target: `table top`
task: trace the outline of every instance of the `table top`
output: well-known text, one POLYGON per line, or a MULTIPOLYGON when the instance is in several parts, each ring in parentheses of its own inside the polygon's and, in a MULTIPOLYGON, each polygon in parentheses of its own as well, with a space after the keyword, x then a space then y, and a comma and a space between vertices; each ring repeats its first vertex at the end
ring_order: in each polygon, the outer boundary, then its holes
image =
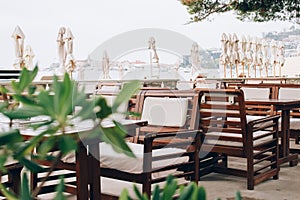
POLYGON ((277 108, 275 109, 288 109, 300 107, 300 99, 247 99, 246 98, 245 103, 249 105, 260 104, 269 105, 273 105, 277 108))

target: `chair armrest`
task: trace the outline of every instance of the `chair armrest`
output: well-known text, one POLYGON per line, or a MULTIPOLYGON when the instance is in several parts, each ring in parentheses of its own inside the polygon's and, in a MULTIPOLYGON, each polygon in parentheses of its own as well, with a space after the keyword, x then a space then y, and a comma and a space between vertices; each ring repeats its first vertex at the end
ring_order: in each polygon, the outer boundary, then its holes
POLYGON ((259 119, 254 120, 249 122, 248 123, 249 126, 254 127, 256 125, 268 122, 269 121, 274 121, 275 119, 276 123, 278 123, 278 119, 281 117, 278 115, 272 115, 274 116, 269 116, 259 119))

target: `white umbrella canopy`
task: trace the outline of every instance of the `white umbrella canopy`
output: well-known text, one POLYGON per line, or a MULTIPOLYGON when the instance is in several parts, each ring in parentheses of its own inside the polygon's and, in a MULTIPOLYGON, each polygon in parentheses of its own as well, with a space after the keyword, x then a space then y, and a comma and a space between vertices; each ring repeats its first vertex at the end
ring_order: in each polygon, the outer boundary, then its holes
POLYGON ((61 69, 62 72, 66 71, 65 70, 66 52, 65 47, 65 41, 64 37, 66 30, 66 28, 64 27, 60 27, 58 35, 57 40, 56 39, 58 46, 58 54, 59 62, 61 69))
POLYGON ((75 69, 76 68, 76 64, 75 59, 73 55, 73 43, 74 37, 69 27, 68 29, 67 27, 66 31, 66 35, 64 39, 66 44, 66 59, 65 68, 66 70, 70 75, 72 78, 72 73, 75 69))
POLYGON ((102 68, 103 72, 102 77, 104 79, 110 79, 109 72, 110 65, 109 62, 109 58, 107 52, 108 51, 104 51, 103 53, 102 64, 102 68))
POLYGON ((34 65, 33 67, 33 59, 35 56, 35 55, 30 45, 27 45, 25 51, 24 55, 25 67, 28 69, 33 69, 34 65))
POLYGON ((24 61, 23 57, 24 51, 24 43, 25 35, 19 26, 17 26, 14 31, 11 37, 14 39, 15 43, 15 53, 16 59, 14 63, 14 66, 17 68, 23 68, 25 64, 24 61))
POLYGON ((198 45, 195 41, 192 45, 191 53, 190 57, 191 55, 191 77, 193 81, 194 79, 198 74, 200 70, 199 67, 200 69, 200 64, 199 47, 198 45))
POLYGON ((73 43, 74 37, 70 29, 71 28, 67 28, 66 33, 66 37, 65 37, 67 48, 66 47, 67 53, 68 54, 72 54, 73 52, 73 43))

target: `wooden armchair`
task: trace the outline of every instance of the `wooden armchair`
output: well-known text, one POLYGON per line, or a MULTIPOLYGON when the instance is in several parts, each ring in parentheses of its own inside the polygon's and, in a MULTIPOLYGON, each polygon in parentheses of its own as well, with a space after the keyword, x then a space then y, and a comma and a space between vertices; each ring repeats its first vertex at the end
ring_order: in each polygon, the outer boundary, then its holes
POLYGON ((132 191, 133 183, 138 184, 142 192, 147 194, 150 198, 153 184, 163 184, 169 174, 172 174, 176 179, 177 177, 179 183, 186 184, 190 179, 198 183, 199 177, 199 156, 198 158, 199 149, 200 135, 198 131, 184 131, 186 132, 168 133, 163 133, 159 134, 153 133, 147 134, 144 139, 144 144, 128 143, 132 150, 135 154, 137 158, 130 158, 122 154, 115 153, 107 144, 101 144, 100 149, 101 154, 100 154, 102 190, 102 195, 105 199, 109 199, 108 196, 115 197, 111 199, 117 199, 123 188, 127 188, 132 191), (175 140, 168 144, 164 144, 158 141, 169 137, 173 137, 175 140), (158 143, 162 145, 157 145, 158 143))
POLYGON ((205 152, 213 152, 223 156, 223 160, 214 167, 214 172, 241 176, 247 178, 247 188, 253 190, 255 185, 270 178, 277 179, 279 175, 278 154, 278 120, 279 116, 271 116, 252 121, 247 123, 246 117, 244 95, 242 90, 227 89, 225 90, 200 90, 199 97, 199 129, 203 134, 200 151, 205 152), (229 157, 238 157, 244 159, 246 163, 246 169, 234 168, 228 165, 230 161, 229 157))
MULTIPOLYGON (((143 143, 143 137, 148 133, 155 133, 160 134, 168 132, 176 133, 177 132, 189 130, 198 130, 197 124, 199 108, 198 110, 198 96, 199 92, 195 90, 148 90, 146 89, 141 91, 137 97, 136 112, 141 113, 141 118, 148 121, 148 125, 140 128, 137 133, 137 137, 136 142, 143 143)), ((200 176, 206 175, 212 172, 213 167, 221 157, 217 154, 213 153, 207 154, 201 154, 200 161, 200 176)), ((175 137, 164 137, 164 139, 155 141, 156 145, 160 143, 167 144, 175 140, 175 137)))

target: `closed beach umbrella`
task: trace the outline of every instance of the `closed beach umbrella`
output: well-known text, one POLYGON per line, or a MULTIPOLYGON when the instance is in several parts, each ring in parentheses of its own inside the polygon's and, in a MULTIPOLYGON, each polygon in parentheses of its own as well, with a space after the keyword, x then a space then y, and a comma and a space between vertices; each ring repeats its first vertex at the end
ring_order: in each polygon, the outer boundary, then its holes
POLYGON ((74 37, 69 27, 68 29, 67 27, 65 39, 66 49, 66 62, 65 64, 66 70, 70 75, 72 78, 72 73, 76 68, 76 63, 75 59, 73 55, 73 43, 74 37))
POLYGON ((109 67, 110 69, 109 62, 109 58, 107 52, 108 51, 104 51, 102 61, 102 67, 103 73, 102 78, 105 79, 110 79, 109 72, 109 67))
POLYGON ((19 26, 17 26, 14 31, 12 35, 13 40, 14 38, 15 44, 15 53, 16 59, 14 65, 18 67, 19 68, 23 68, 25 63, 24 62, 23 58, 24 50, 24 42, 25 36, 23 32, 19 26))
POLYGON ((34 56, 35 56, 33 51, 30 45, 27 45, 25 51, 24 57, 25 63, 25 67, 28 69, 33 69, 33 60, 34 56))
POLYGON ((222 65, 224 69, 224 78, 226 78, 226 69, 229 62, 228 51, 228 43, 229 41, 227 36, 224 32, 221 37, 222 49, 222 53, 221 53, 219 61, 221 67, 222 65))
POLYGON ((65 42, 64 37, 66 30, 66 28, 65 27, 61 27, 59 30, 58 36, 56 42, 57 40, 58 48, 58 53, 59 63, 62 71, 64 72, 65 68, 66 53, 65 46, 65 42))
POLYGON ((192 45, 191 53, 190 57, 191 55, 191 72, 192 80, 194 80, 195 76, 194 78, 195 74, 197 75, 196 76, 199 74, 196 74, 197 73, 201 70, 199 70, 200 66, 200 63, 199 48, 198 44, 195 41, 192 45))
POLYGON ((72 54, 73 52, 73 43, 74 37, 70 29, 71 28, 67 28, 66 33, 66 37, 65 37, 67 48, 66 47, 67 51, 67 54, 72 54))

